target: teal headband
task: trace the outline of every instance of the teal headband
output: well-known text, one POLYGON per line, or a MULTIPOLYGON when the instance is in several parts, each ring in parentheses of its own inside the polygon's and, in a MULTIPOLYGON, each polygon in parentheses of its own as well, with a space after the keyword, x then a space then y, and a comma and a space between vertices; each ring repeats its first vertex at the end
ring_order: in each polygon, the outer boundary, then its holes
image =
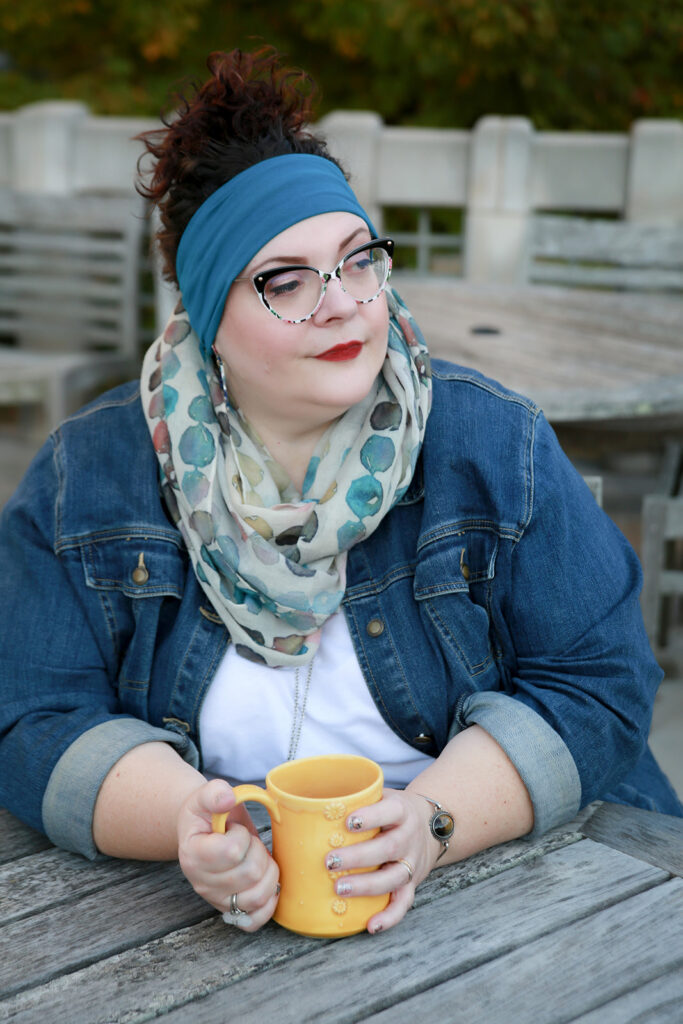
POLYGON ((176 272, 185 308, 206 358, 213 344, 230 287, 235 279, 263 246, 279 233, 304 219, 328 212, 350 212, 362 218, 376 238, 373 225, 358 201, 340 169, 328 159, 311 154, 290 154, 267 159, 251 166, 217 189, 196 211, 183 232, 177 253, 176 272))

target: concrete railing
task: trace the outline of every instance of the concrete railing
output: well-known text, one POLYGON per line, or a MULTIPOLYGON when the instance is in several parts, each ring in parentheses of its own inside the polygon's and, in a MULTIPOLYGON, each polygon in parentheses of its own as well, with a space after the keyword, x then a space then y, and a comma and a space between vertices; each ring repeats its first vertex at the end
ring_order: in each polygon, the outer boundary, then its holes
MULTIPOLYGON (((462 274, 470 280, 512 283, 526 279, 531 216, 537 211, 603 214, 636 223, 658 225, 683 224, 683 124, 677 121, 636 121, 628 134, 536 131, 526 118, 486 116, 471 130, 387 127, 376 113, 336 111, 316 124, 348 171, 359 198, 381 230, 385 207, 412 207, 424 212, 418 231, 410 236, 420 250, 433 244, 428 211, 449 207, 463 211, 462 274)), ((127 194, 132 190, 142 146, 132 138, 139 132, 160 126, 155 120, 93 116, 84 104, 56 101, 30 105, 12 113, 0 113, 0 187, 58 194, 89 193, 127 194)), ((458 240, 452 236, 446 243, 456 247, 458 240)))

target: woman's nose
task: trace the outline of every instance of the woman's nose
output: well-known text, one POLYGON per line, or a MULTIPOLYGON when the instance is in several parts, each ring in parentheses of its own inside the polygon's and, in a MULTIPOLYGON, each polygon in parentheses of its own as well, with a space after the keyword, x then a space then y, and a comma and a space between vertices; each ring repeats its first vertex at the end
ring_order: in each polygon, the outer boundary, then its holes
POLYGON ((319 322, 329 318, 347 317, 355 313, 357 304, 355 299, 342 288, 341 283, 337 277, 333 275, 328 282, 322 302, 313 319, 319 322))

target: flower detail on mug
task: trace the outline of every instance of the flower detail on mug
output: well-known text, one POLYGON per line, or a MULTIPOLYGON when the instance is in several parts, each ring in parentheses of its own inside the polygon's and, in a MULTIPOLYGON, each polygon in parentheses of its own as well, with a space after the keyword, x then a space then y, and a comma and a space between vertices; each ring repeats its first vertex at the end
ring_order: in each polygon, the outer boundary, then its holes
POLYGON ((348 906, 347 901, 343 899, 335 899, 332 903, 331 908, 334 913, 338 915, 342 915, 346 913, 348 906))
POLYGON ((337 801, 326 804, 323 812, 326 819, 331 821, 341 819, 346 813, 346 807, 344 803, 337 801))
POLYGON ((328 842, 331 847, 335 848, 343 846, 345 842, 345 838, 343 834, 338 832, 329 835, 328 842))

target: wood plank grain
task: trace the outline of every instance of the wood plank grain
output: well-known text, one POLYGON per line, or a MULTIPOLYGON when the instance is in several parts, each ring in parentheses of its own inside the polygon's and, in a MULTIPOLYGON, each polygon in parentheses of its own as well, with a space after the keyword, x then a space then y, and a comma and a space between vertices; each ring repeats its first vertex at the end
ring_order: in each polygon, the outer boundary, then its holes
POLYGON ((467 1007, 467 1024, 514 1024, 530 1021, 541 1021, 545 1024, 561 1024, 679 968, 682 961, 683 937, 683 881, 675 878, 656 888, 635 896, 514 950, 470 972, 463 978, 455 978, 419 993, 400 1004, 364 1018, 365 1024, 406 1024, 424 1016, 434 1019, 447 1019, 454 1006, 467 1007))
POLYGON ((683 965, 616 999, 572 1020, 572 1024, 624 1024, 628 1022, 640 1024, 674 1024, 683 1018, 683 965))
POLYGON ((530 244, 533 254, 572 261, 609 262, 624 266, 637 268, 671 266, 683 269, 683 232, 679 225, 642 223, 637 221, 598 219, 550 214, 537 214, 531 217, 530 232, 530 244))
MULTIPOLYGON (((280 1024, 309 1021, 351 1021, 442 980, 467 971, 488 960, 667 879, 665 874, 587 839, 462 889, 445 890, 434 875, 417 890, 422 901, 399 927, 376 937, 362 934, 337 942, 304 939, 272 925, 249 937, 213 921, 126 952, 9 1001, 14 1024, 29 1024, 47 1000, 55 1017, 68 1008, 72 1024, 93 1024, 111 1020, 141 1021, 165 1011, 169 1021, 276 1021, 280 1024)), ((450 866, 438 874, 449 875, 450 866)))
POLYGON ((530 275, 530 280, 534 282, 575 287, 592 287, 615 290, 622 288, 634 291, 660 292, 679 292, 683 290, 683 272, 675 269, 660 269, 655 267, 635 268, 627 268, 615 265, 599 266, 584 266, 559 260, 535 260, 530 275))
MULTIPOLYGON (((590 816, 597 805, 592 805, 582 811, 573 822, 555 829, 544 836, 532 841, 517 840, 483 852, 460 864, 436 871, 417 891, 416 905, 421 906, 440 896, 470 887, 485 879, 510 870, 515 866, 537 861, 549 852, 582 840, 581 827, 586 818, 590 816)), ((74 896, 92 891, 88 889, 88 868, 98 866, 85 861, 79 861, 83 866, 83 879, 73 875, 74 896)), ((289 944, 294 943, 295 955, 300 955, 301 939, 273 926, 280 943, 285 935, 289 944)), ((220 920, 216 926, 221 942, 218 960, 223 963, 226 930, 220 920)), ((187 959, 194 963, 198 954, 195 945, 197 940, 193 937, 188 942, 187 959)), ((137 978, 141 950, 133 949, 130 962, 137 978)), ((182 975, 177 973, 177 965, 171 963, 169 985, 173 992, 175 983, 182 975)), ((65 898, 62 905, 64 914, 74 913, 78 904, 75 897, 71 904, 65 898)), ((221 972, 214 958, 208 971, 208 977, 221 977, 221 972)), ((40 934, 45 928, 44 919, 38 914, 34 919, 35 928, 40 934)), ((151 987, 156 991, 158 980, 158 972, 155 965, 150 980, 151 987)), ((280 944, 274 952, 267 953, 266 962, 270 955, 276 959, 284 956, 280 944)), ((112 891, 116 900, 128 898, 127 890, 122 890, 121 896, 115 887, 112 891)), ((136 932, 132 943, 144 943, 145 937, 136 932)), ((109 961, 105 959, 103 969, 109 982, 109 961)), ((120 870, 124 874, 129 868, 120 862, 109 862, 122 864, 119 869, 112 867, 112 871, 120 870)), ((38 887, 46 872, 38 872, 35 883, 38 887)), ((62 882, 67 883, 68 869, 63 868, 62 882)), ((263 831, 263 837, 267 844, 270 838, 268 831, 263 831)), ((56 974, 68 968, 56 965, 56 974)), ((175 939, 172 935, 168 941, 175 949, 175 939)), ((238 944, 244 937, 240 934, 236 934, 238 944)), ((97 964, 87 971, 99 971, 97 964)), ((109 997, 102 996, 103 1006, 109 997)), ((190 980, 187 984, 191 989, 194 983, 190 980)), ((267 947, 267 938, 261 938, 267 947)), ((102 905, 107 906, 100 894, 102 905)), ((51 985, 59 983, 56 978, 51 985)), ((114 981, 116 990, 119 982, 114 981)), ((129 954, 121 954, 124 959, 129 954)), ((0 984, 0 997, 3 988, 0 984)), ((313 942, 314 947, 320 943, 313 942)), ((20 905, 25 908, 26 902, 20 905)))
POLYGON ((0 1002, 0 1021, 7 1019, 14 1024, 46 1024, 45 1008, 50 1007, 51 1021, 67 1021, 71 1024, 132 1024, 154 1018, 181 1006, 187 1022, 194 1019, 194 1002, 215 991, 257 974, 266 989, 268 972, 280 963, 297 963, 302 955, 329 948, 330 942, 296 936, 273 924, 252 935, 225 925, 215 914, 211 919, 139 945, 20 993, 0 1002))
POLYGON ((426 325, 433 310, 442 315, 450 310, 452 323, 465 325, 478 322, 474 318, 487 314, 501 326, 512 325, 540 338, 547 328, 575 337, 578 344, 586 334, 594 333, 606 339, 675 350, 676 337, 683 320, 683 303, 677 298, 637 296, 616 292, 602 293, 589 290, 543 287, 515 287, 477 284, 456 280, 397 275, 392 276, 392 285, 411 307, 417 309, 426 325))
MULTIPOLYGON (((93 861, 48 845, 49 849, 38 854, 0 864, 0 926, 14 920, 35 914, 58 903, 68 902, 142 875, 148 875, 166 866, 160 863, 120 860, 105 858, 93 861)), ((266 810, 258 824, 264 842, 270 846, 270 831, 267 827, 267 814, 266 810)), ((11 819, 19 826, 17 819, 11 819)))
POLYGON ((633 385, 607 393, 603 386, 596 385, 589 388, 563 389, 538 389, 534 391, 534 399, 550 421, 557 425, 563 424, 600 425, 607 422, 611 430, 617 428, 621 431, 646 430, 679 431, 683 416, 683 377, 669 378, 662 376, 637 386, 633 385))
POLYGON ((86 895, 111 888, 126 880, 160 870, 163 865, 146 862, 125 861, 103 858, 94 862, 62 850, 52 849, 0 865, 0 927, 12 921, 38 914, 42 911, 63 903, 72 903, 86 895))
POLYGON ((683 877, 683 818, 657 814, 642 809, 604 802, 582 827, 583 835, 652 864, 656 865, 673 874, 683 877))
MULTIPOLYGON (((50 841, 42 834, 26 825, 4 808, 0 808, 0 864, 52 848, 50 841)), ((27 450, 23 458, 27 467, 33 453, 31 447, 27 445, 27 450)))
POLYGON ((666 402, 666 414, 683 412, 683 374, 680 357, 680 339, 683 333, 683 301, 659 296, 657 305, 650 298, 631 295, 543 287, 507 288, 436 279, 423 280, 396 275, 395 286, 421 325, 432 355, 474 368, 537 401, 551 420, 560 422, 634 416, 653 416, 648 406, 666 402))
POLYGON ((0 993, 10 994, 46 981, 59 975, 172 931, 201 921, 215 914, 214 910, 193 892, 177 865, 165 865, 149 874, 126 880, 117 885, 50 908, 32 916, 9 922, 0 931, 3 945, 10 955, 0 958, 0 993))

